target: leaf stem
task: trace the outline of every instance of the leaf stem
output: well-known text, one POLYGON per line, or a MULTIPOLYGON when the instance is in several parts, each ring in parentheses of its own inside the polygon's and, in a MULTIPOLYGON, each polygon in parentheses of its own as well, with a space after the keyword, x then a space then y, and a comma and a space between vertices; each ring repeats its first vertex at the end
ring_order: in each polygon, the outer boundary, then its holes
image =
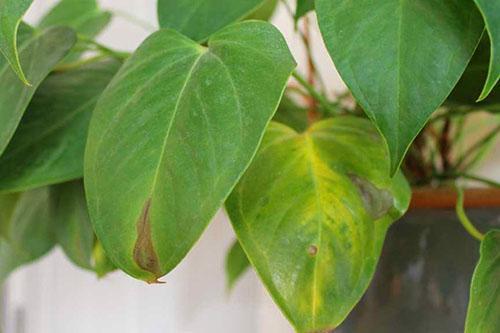
MULTIPOLYGON (((500 125, 498 125, 489 133, 471 147, 464 153, 459 157, 457 162, 456 163, 455 168, 456 170, 460 168, 468 158, 471 154, 472 154, 477 150, 481 149, 484 146, 488 144, 497 137, 500 133, 500 125)), ((469 164, 467 164, 463 169, 467 170, 469 166, 469 164)))
POLYGON ((331 114, 338 114, 338 110, 322 95, 316 91, 316 90, 306 79, 301 76, 298 72, 294 71, 292 75, 303 88, 321 105, 331 114))
POLYGON ((468 217, 465 211, 464 206, 464 192, 462 188, 456 185, 457 195, 456 212, 459 219, 462 225, 467 232, 473 237, 480 241, 484 240, 484 235, 476 228, 468 217))
POLYGON ((113 13, 113 14, 126 20, 149 32, 153 32, 157 30, 159 30, 154 26, 150 24, 150 23, 135 16, 125 11, 113 9, 109 11, 113 13))

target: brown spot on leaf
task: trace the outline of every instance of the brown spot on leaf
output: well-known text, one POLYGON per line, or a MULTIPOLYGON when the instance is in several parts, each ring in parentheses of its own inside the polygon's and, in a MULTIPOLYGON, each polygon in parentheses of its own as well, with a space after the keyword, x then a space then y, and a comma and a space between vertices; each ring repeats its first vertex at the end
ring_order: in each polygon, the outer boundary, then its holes
POLYGON ((393 205, 394 198, 388 190, 378 188, 368 180, 362 178, 355 175, 349 175, 351 180, 355 186, 359 189, 364 206, 367 212, 372 218, 376 220, 386 215, 393 205))
POLYGON ((316 245, 311 245, 308 249, 308 254, 313 257, 317 255, 318 251, 318 249, 316 245))
POLYGON ((159 260, 154 248, 152 240, 151 231, 150 217, 151 199, 148 199, 145 203, 143 210, 137 222, 137 239, 135 244, 133 256, 134 256, 134 260, 138 265, 142 269, 153 274, 155 279, 151 279, 148 283, 160 283, 157 279, 163 275, 159 264, 159 260))

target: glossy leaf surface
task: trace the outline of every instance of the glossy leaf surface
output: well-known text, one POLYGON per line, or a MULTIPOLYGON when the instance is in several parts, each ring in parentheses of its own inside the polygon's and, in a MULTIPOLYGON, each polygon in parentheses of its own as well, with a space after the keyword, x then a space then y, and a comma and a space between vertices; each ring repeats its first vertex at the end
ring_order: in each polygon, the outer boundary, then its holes
POLYGON ((62 0, 47 13, 42 19, 39 24, 39 27, 44 28, 61 25, 70 27, 79 33, 80 33, 89 37, 94 37, 108 25, 111 19, 111 12, 103 11, 99 8, 96 0, 62 0))
POLYGON ((41 33, 32 33, 28 27, 23 25, 20 32, 23 35, 20 50, 20 57, 31 86, 27 86, 20 81, 7 62, 0 56, 0 154, 1 156, 14 133, 28 105, 38 86, 60 60, 64 57, 74 44, 76 40, 75 34, 70 29, 61 27, 48 29, 41 33))
POLYGON ((488 74, 484 88, 479 98, 481 100, 485 99, 493 90, 499 81, 500 77, 500 1, 496 0, 474 0, 480 10, 485 22, 491 45, 490 58, 490 64, 488 74))
POLYGON ((85 161, 85 179, 91 216, 98 236, 111 260, 130 275, 151 282, 172 270, 191 248, 231 191, 253 157, 263 135, 264 130, 277 107, 289 76, 295 64, 280 33, 268 23, 249 21, 227 27, 211 37, 207 49, 172 30, 161 30, 146 40, 125 64, 112 81, 98 103, 91 123, 85 161))
POLYGON ((259 6, 263 4, 264 0, 158 0, 158 15, 160 27, 173 29, 196 41, 201 41, 206 40, 209 36, 227 25, 237 21, 245 17, 255 11, 259 6))
POLYGON ((409 146, 431 115, 444 101, 460 78, 472 56, 483 31, 482 19, 472 0, 421 0, 409 1, 389 0, 382 3, 370 0, 316 0, 316 9, 321 31, 330 54, 339 72, 356 99, 384 136, 390 153, 392 173, 396 172, 409 146))
POLYGON ((53 186, 51 189, 51 200, 54 223, 56 241, 60 245, 67 256, 74 264, 82 268, 90 270, 93 269, 92 258, 95 240, 95 237, 88 213, 82 181, 75 181, 53 186))
POLYGON ((388 162, 383 141, 369 121, 360 118, 342 117, 318 122, 302 134, 276 122, 270 125, 260 149, 252 164, 225 204, 239 240, 249 259, 274 299, 289 320, 299 332, 325 332, 336 328, 345 318, 364 293, 374 273, 386 232, 391 223, 405 212, 409 204, 410 190, 403 176, 398 173, 393 180, 388 175, 388 162))
MULTIPOLYGON (((28 263, 41 257, 47 253, 55 244, 50 206, 50 196, 48 188, 43 188, 21 194, 18 198, 13 207, 10 219, 1 219, 2 229, 7 230, 7 234, 0 237, 0 281, 4 281, 7 276, 15 269, 24 264, 28 263)), ((4 200, 5 196, 0 196, 0 201, 4 200)))
POLYGON ((246 255, 238 241, 236 240, 231 247, 226 257, 226 262, 225 266, 226 274, 227 287, 230 291, 239 279, 247 270, 251 266, 246 255))
POLYGON ((500 234, 500 230, 493 230, 487 234, 481 244, 481 248, 480 252, 481 256, 477 267, 476 267, 472 281, 471 290, 465 333, 495 333, 500 331, 500 234))
MULTIPOLYGON (((23 70, 24 65, 19 57, 17 35, 19 26, 24 15, 32 3, 32 0, 0 0, 0 52, 4 57, 21 80, 26 84, 28 84, 28 79, 23 70)), ((3 59, 0 59, 0 65, 2 65, 3 59)))
POLYGON ((35 94, 14 136, 4 153, 0 158, 0 191, 7 192, 20 191, 79 178, 83 177, 83 161, 89 123, 94 108, 100 95, 121 66, 120 62, 112 59, 108 59, 88 64, 69 71, 52 73, 41 85, 35 94))

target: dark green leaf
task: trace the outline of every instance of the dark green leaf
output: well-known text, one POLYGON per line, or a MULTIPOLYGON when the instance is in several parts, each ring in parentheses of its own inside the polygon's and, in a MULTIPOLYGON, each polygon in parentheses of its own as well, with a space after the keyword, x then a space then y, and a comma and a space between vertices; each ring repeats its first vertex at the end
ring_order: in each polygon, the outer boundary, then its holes
POLYGON ((275 121, 279 122, 292 128, 298 132, 302 132, 307 129, 308 123, 307 112, 308 110, 304 108, 299 106, 291 99, 285 95, 282 99, 277 111, 273 119, 275 121))
MULTIPOLYGON (((20 266, 40 258, 48 252, 55 244, 53 232, 53 225, 51 215, 49 189, 43 188, 21 194, 15 204, 10 219, 2 219, 0 222, 2 225, 2 229, 7 230, 6 236, 0 237, 0 281, 4 281, 7 276, 14 270, 20 266)), ((1 196, 0 202, 6 197, 1 196)))
POLYGON ((148 281, 155 281, 175 267, 191 248, 231 191, 253 157, 267 125, 277 107, 289 76, 295 65, 283 37, 272 25, 264 22, 247 21, 226 28, 213 35, 205 48, 172 30, 162 30, 149 37, 126 63, 115 77, 97 105, 91 123, 85 159, 85 180, 91 216, 97 234, 112 262, 132 276, 148 281))
POLYGON ((107 59, 97 62, 93 62, 72 70, 53 73, 43 82, 33 98, 15 134, 0 160, 0 191, 9 192, 20 191, 79 178, 83 177, 83 160, 89 122, 93 110, 98 98, 121 65, 117 60, 107 59))
POLYGON ((484 100, 493 90, 499 81, 500 77, 500 1, 496 0, 474 0, 481 12, 483 16, 491 43, 490 65, 488 74, 484 88, 478 100, 484 100))
POLYGON ((297 0, 296 12, 295 13, 294 18, 296 22, 302 17, 312 10, 314 10, 315 6, 314 0, 297 0))
POLYGON ((20 81, 4 59, 0 56, 0 154, 1 156, 13 135, 31 99, 37 88, 42 81, 59 61, 64 57, 74 44, 76 40, 74 32, 67 28, 52 28, 40 33, 30 33, 29 28, 23 25, 23 30, 22 35, 24 40, 20 43, 20 58, 25 70, 27 76, 31 83, 31 86, 26 86, 20 81))
POLYGON ((75 181, 51 187, 52 206, 54 219, 56 240, 70 260, 76 265, 82 268, 90 270, 93 269, 92 256, 95 239, 94 233, 88 213, 82 181, 75 181))
MULTIPOLYGON (((21 60, 19 55, 17 37, 18 30, 21 20, 25 13, 32 4, 32 0, 0 0, 0 51, 5 57, 23 83, 28 85, 28 79, 23 70, 24 65, 21 60)), ((0 59, 0 71, 3 71, 3 59, 0 59)))
POLYGON ((481 244, 481 257, 473 275, 469 305, 467 316, 465 333, 498 333, 500 330, 500 230, 495 230, 487 233, 481 244))
POLYGON ((394 179, 389 178, 387 170, 389 162, 382 139, 370 122, 361 118, 339 117, 318 122, 301 134, 279 123, 271 123, 260 149, 252 164, 227 201, 226 207, 239 240, 250 260, 277 304, 299 332, 329 332, 341 323, 359 300, 367 288, 375 270, 387 229, 395 219, 399 218, 409 206, 410 189, 403 176, 399 172, 394 179))
POLYGON ((431 115, 444 101, 460 78, 473 54, 484 28, 480 14, 471 0, 419 0, 409 1, 389 0, 382 3, 369 0, 316 0, 316 7, 320 28, 330 54, 343 79, 361 106, 376 125, 385 138, 390 153, 392 173, 396 172, 409 146, 431 115))
POLYGON ((100 10, 96 0, 62 0, 47 13, 42 19, 38 25, 42 28, 46 28, 52 26, 56 26, 61 25, 70 27, 79 33, 87 36, 88 37, 94 37, 108 25, 112 16, 110 12, 100 10))
POLYGON ((245 19, 250 20, 261 20, 268 21, 273 15, 276 9, 278 2, 278 0, 265 0, 255 11, 245 18, 245 19))
POLYGON ((246 255, 238 241, 236 240, 230 249, 227 255, 226 260, 226 265, 225 265, 227 285, 228 289, 231 290, 239 279, 247 270, 251 266, 246 255))
POLYGON ((265 0, 158 0, 158 15, 160 27, 173 29, 196 41, 204 41, 212 34, 224 27, 245 17, 256 10, 265 0))

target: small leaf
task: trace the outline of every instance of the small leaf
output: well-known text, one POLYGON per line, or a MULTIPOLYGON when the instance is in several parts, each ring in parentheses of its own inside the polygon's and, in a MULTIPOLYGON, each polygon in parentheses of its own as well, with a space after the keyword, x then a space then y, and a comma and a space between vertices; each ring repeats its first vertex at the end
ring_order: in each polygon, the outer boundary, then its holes
POLYGON ((31 86, 26 86, 20 81, 4 59, 0 56, 0 154, 1 156, 13 135, 33 95, 40 84, 54 67, 68 52, 76 41, 76 37, 73 31, 67 28, 58 27, 49 29, 39 33, 34 34, 29 27, 22 25, 20 30, 20 46, 21 44, 20 53, 21 62, 24 66, 27 76, 31 82, 31 86))
POLYGON ((409 204, 410 192, 408 184, 399 172, 392 180, 387 171, 389 163, 382 140, 368 120, 345 116, 318 122, 301 135, 288 127, 277 123, 271 123, 260 149, 252 164, 227 201, 226 208, 239 240, 249 259, 277 304, 299 332, 325 332, 336 328, 346 317, 365 292, 374 273, 388 226, 405 212, 409 204))
POLYGON ((248 269, 251 266, 246 255, 238 241, 236 240, 230 249, 226 257, 226 266, 225 264, 227 286, 228 290, 232 290, 236 283, 248 269))
MULTIPOLYGON (((33 0, 0 0, 0 51, 5 57, 15 72, 24 84, 29 85, 28 79, 23 70, 22 66, 24 65, 19 57, 17 35, 22 18, 31 5, 33 0)), ((2 63, 2 59, 0 59, 0 71, 2 71, 1 67, 2 63)))
MULTIPOLYGON (((3 282, 11 272, 20 266, 40 258, 52 249, 55 243, 50 205, 50 197, 48 188, 43 188, 21 194, 18 199, 11 215, 10 219, 1 220, 2 229, 7 230, 7 235, 0 237, 0 282, 3 282)), ((0 201, 4 200, 1 196, 0 201)))
POLYGON ((92 112, 100 95, 122 64, 114 59, 106 59, 95 63, 90 63, 73 70, 53 73, 40 85, 24 115, 16 132, 4 153, 0 158, 0 192, 11 192, 20 191, 81 178, 83 174, 83 161, 89 123, 92 112))
POLYGON ((61 0, 58 4, 53 7, 41 20, 39 24, 39 28, 44 28, 61 25, 70 27, 79 33, 92 38, 99 34, 109 23, 112 16, 110 12, 102 11, 99 7, 96 0, 61 0))
POLYGON ((211 35, 224 27, 245 17, 256 10, 265 0, 158 0, 158 15, 160 27, 173 29, 196 41, 204 41, 211 35))
POLYGON ((300 18, 307 14, 309 12, 315 9, 315 5, 314 0, 297 0, 296 10, 295 13, 294 18, 295 22, 298 22, 300 18))
POLYGON ((52 211, 54 219, 56 241, 60 245, 67 256, 74 264, 84 269, 93 270, 92 255, 94 247, 95 237, 88 213, 82 181, 74 181, 51 187, 52 211))
POLYGON ((392 174, 396 172, 411 143, 423 127, 433 112, 442 104, 460 78, 473 54, 482 34, 484 26, 480 14, 471 0, 425 0, 403 1, 390 0, 382 3, 371 0, 316 0, 316 8, 320 29, 329 52, 340 74, 358 102, 385 138, 390 154, 392 174))
POLYGON ((494 230, 487 233, 481 244, 480 254, 481 254, 480 260, 475 270, 472 281, 470 298, 467 316, 465 333, 496 333, 500 331, 500 234, 500 230, 494 230))
POLYGON ((480 11, 484 19, 491 44, 490 63, 488 75, 484 88, 478 100, 484 100, 492 91, 500 80, 500 1, 496 0, 474 0, 480 11))
POLYGON ((265 129, 276 109, 295 64, 283 38, 277 29, 265 22, 247 21, 226 28, 213 35, 205 48, 172 30, 161 30, 148 38, 125 64, 112 81, 98 103, 91 123, 85 159, 85 182, 91 217, 98 237, 113 263, 132 276, 152 283, 173 269, 189 251, 229 194, 254 156, 265 129))

